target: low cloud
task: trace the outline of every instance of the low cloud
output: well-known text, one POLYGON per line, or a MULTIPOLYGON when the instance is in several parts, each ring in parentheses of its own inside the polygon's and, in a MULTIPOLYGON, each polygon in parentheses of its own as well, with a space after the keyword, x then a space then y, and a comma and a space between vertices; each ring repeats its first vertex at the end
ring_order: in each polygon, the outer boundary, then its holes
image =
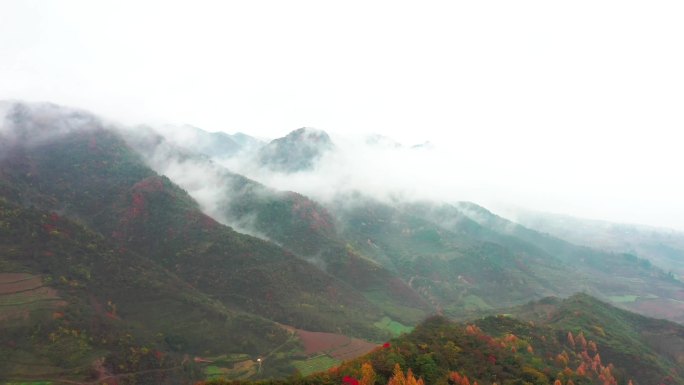
POLYGON ((351 195, 358 193, 385 202, 424 200, 434 200, 452 202, 463 200, 482 200, 482 191, 479 187, 484 176, 457 155, 451 154, 441 147, 432 145, 410 146, 403 146, 388 138, 378 141, 376 137, 331 135, 335 144, 334 148, 324 153, 311 170, 288 173, 274 171, 266 167, 262 167, 254 157, 247 156, 237 157, 218 161, 224 166, 273 188, 295 191, 323 202, 332 202, 342 195, 351 195))

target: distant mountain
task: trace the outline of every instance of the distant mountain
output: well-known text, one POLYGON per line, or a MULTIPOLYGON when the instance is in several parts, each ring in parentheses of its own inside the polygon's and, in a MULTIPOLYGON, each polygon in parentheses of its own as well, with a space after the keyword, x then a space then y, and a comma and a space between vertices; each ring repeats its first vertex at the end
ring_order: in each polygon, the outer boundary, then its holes
POLYGON ((497 216, 480 206, 470 203, 448 204, 424 203, 382 203, 360 195, 341 199, 329 207, 330 212, 338 219, 343 238, 362 254, 397 274, 447 315, 460 318, 469 317, 489 309, 505 307, 550 295, 567 296, 579 291, 585 291, 626 308, 684 323, 684 307, 680 303, 684 295, 684 285, 647 261, 628 254, 612 253, 575 245, 554 237, 531 230, 497 216))
POLYGON ((188 150, 205 154, 212 157, 221 158, 229 158, 242 151, 254 151, 266 144, 261 141, 244 133, 228 134, 224 132, 209 132, 193 126, 187 125, 181 126, 166 126, 158 128, 157 131, 164 133, 165 138, 175 145, 188 150))
POLYGON ((680 280, 684 280, 684 232, 673 230, 640 225, 611 223, 606 221, 590 220, 561 215, 519 210, 514 211, 515 220, 530 228, 556 236, 567 241, 592 247, 622 253, 629 253, 648 259, 658 266, 676 275, 680 280))
POLYGON ((256 150, 266 144, 265 142, 261 140, 244 133, 239 132, 234 134, 230 135, 231 139, 237 143, 241 146, 243 150, 256 150))
POLYGON ((313 169, 316 161, 322 157, 326 152, 334 148, 334 146, 328 134, 323 131, 311 128, 300 128, 290 133, 283 138, 275 139, 259 150, 258 158, 261 165, 273 170, 290 173, 300 171, 313 169))
MULTIPOLYGON (((409 334, 396 338, 365 356, 347 362, 336 368, 302 378, 269 382, 273 384, 333 384, 337 383, 360 384, 505 384, 635 384, 684 384, 684 327, 670 322, 651 319, 617 309, 586 295, 577 295, 565 300, 549 298, 518 308, 519 314, 535 321, 517 319, 507 315, 488 316, 469 323, 454 323, 443 317, 433 317, 420 324, 409 334)), ((209 384, 227 384, 223 381, 210 381, 209 384)), ((230 382, 236 385, 250 382, 230 382)))
POLYGON ((372 146, 376 146, 382 148, 387 148, 394 149, 401 148, 402 144, 389 137, 377 134, 366 136, 365 143, 372 146))

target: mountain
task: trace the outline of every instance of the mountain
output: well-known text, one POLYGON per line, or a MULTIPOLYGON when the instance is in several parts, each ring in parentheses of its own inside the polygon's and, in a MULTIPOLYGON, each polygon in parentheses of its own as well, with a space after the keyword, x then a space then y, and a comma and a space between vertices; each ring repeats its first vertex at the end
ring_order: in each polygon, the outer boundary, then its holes
POLYGON ((220 302, 199 291, 172 273, 145 257, 120 247, 102 236, 54 212, 23 208, 0 198, 0 318, 0 380, 25 379, 47 380, 58 379, 103 379, 110 376, 128 377, 140 382, 181 383, 186 379, 196 378, 192 364, 185 362, 183 355, 254 354, 272 349, 288 341, 287 333, 273 322, 230 309, 220 302))
POLYGON ((339 220, 342 236, 357 250, 398 275, 446 314, 455 317, 469 317, 487 309, 505 307, 550 295, 567 296, 582 290, 625 307, 631 306, 626 299, 637 299, 641 307, 632 308, 644 314, 653 314, 679 322, 684 322, 681 301, 684 285, 646 260, 627 254, 612 253, 575 245, 554 237, 534 231, 495 215, 483 208, 471 203, 448 204, 425 202, 408 203, 402 202, 384 203, 359 195, 330 204, 329 209, 339 220))
MULTIPOLYGON (((196 203, 185 191, 147 167, 116 133, 96 124, 52 140, 46 144, 17 148, 2 164, 3 181, 11 185, 17 200, 61 211, 82 221, 97 231, 115 240, 122 246, 143 254, 179 274, 191 284, 212 295, 243 310, 260 314, 286 324, 304 328, 353 331, 373 337, 375 332, 362 320, 380 316, 367 301, 350 286, 322 272, 309 263, 269 242, 238 233, 203 214, 196 203)), ((30 116, 20 118, 13 116, 15 128, 20 131, 34 128, 35 122, 30 116)))
POLYGON ((293 253, 300 256, 359 291, 369 301, 384 311, 394 320, 407 324, 416 324, 435 309, 397 276, 350 247, 337 228, 337 219, 322 205, 301 194, 275 190, 231 171, 214 161, 204 154, 192 153, 185 149, 177 147, 155 134, 142 135, 138 132, 136 136, 128 136, 127 140, 157 172, 168 175, 179 183, 198 199, 204 212, 239 230, 276 243, 293 253))
MULTIPOLYGON (((396 338, 365 356, 347 362, 336 368, 301 378, 267 382, 271 384, 333 384, 337 383, 388 384, 540 384, 684 384, 684 327, 670 322, 651 319, 621 310, 586 295, 580 294, 564 300, 549 298, 520 307, 515 312, 527 318, 518 319, 508 315, 496 315, 484 317, 469 323, 455 323, 443 317, 433 317, 420 324, 409 334, 396 338)), ((208 382, 215 385, 227 383, 221 380, 208 382)), ((245 382, 231 382, 231 384, 249 384, 245 382)))
MULTIPOLYGON (((253 151, 264 145, 262 141, 243 133, 229 134, 222 132, 208 132, 199 128, 189 125, 184 125, 180 126, 164 126, 158 129, 164 132, 165 138, 175 145, 186 149, 205 154, 212 157, 223 158, 229 158, 237 154, 242 151, 253 151)), ((153 130, 148 127, 140 127, 137 129, 149 130, 153 130)))
POLYGON ((182 379, 200 376, 184 356, 198 354, 213 357, 238 375, 261 376, 283 375, 293 370, 291 357, 300 356, 299 339, 288 327, 312 331, 334 332, 381 340, 390 333, 376 324, 386 314, 350 284, 324 272, 302 258, 270 242, 239 233, 207 216, 187 193, 164 176, 157 175, 123 139, 117 129, 86 113, 53 106, 17 104, 11 109, 0 132, 3 149, 0 161, 0 195, 10 216, 23 215, 31 218, 18 222, 2 221, 3 249, 10 253, 1 260, 4 305, 20 316, 5 323, 6 310, 2 311, 2 335, 10 337, 0 350, 4 357, 23 357, 17 361, 8 360, 8 375, 33 379, 28 364, 36 362, 51 370, 39 378, 95 379, 92 370, 101 371, 103 376, 136 376, 175 370, 191 372, 177 376, 182 379), (45 356, 38 350, 55 342, 53 334, 36 334, 31 330, 69 332, 68 347, 45 356), (26 320, 34 314, 23 308, 23 290, 48 305, 37 313, 36 323, 26 320), (38 234, 33 228, 44 229, 41 236, 62 239, 70 246, 43 245, 30 239, 38 234), (114 322, 113 332, 90 321, 96 316, 114 322), (257 356, 269 355, 269 365, 263 371, 255 365, 257 356), (131 366, 120 360, 141 360, 143 356, 151 366, 131 366), (60 330, 61 313, 67 313, 70 329, 60 330), (76 226, 99 242, 93 242, 70 227, 76 226), (158 357, 178 357, 166 361, 171 367, 162 367, 158 357), (143 354, 131 358, 120 351, 134 351, 143 354), (113 337, 96 340, 104 333, 113 337), (80 288, 74 295, 68 288, 80 288), (238 364, 246 370, 231 369, 238 364))
POLYGON ((397 149, 402 148, 402 144, 389 137, 377 134, 366 136, 365 141, 366 144, 380 148, 397 149))
POLYGON ((605 250, 609 250, 620 253, 629 253, 648 259, 658 266, 671 272, 681 280, 684 276, 684 233, 674 230, 641 225, 621 224, 604 221, 582 219, 564 215, 552 214, 520 210, 516 210, 513 215, 518 222, 532 229, 551 234, 557 237, 571 242, 605 250))
MULTIPOLYGON (((207 146, 191 141, 175 141, 148 127, 125 128, 106 123, 86 112, 48 105, 18 103, 10 107, 0 130, 0 195, 8 217, 0 220, 0 248, 0 306, 0 329, 12 338, 4 340, 0 352, 9 364, 4 367, 16 380, 32 378, 26 362, 40 362, 49 370, 41 379, 97 380, 150 376, 149 383, 212 377, 251 379, 314 372, 353 358, 391 337, 402 334, 434 312, 459 320, 479 318, 505 308, 525 319, 514 307, 549 296, 566 297, 580 291, 641 311, 684 323, 683 283, 636 255, 608 252, 574 244, 506 220, 475 204, 372 199, 363 192, 336 195, 333 201, 318 201, 293 191, 280 191, 234 172, 207 146), (60 330, 69 326, 70 336, 88 335, 87 342, 70 340, 62 354, 46 355, 60 330), (58 243, 46 244, 31 239, 38 235, 58 243), (37 296, 37 301, 22 299, 24 295, 37 296), (20 350, 22 359, 11 360, 20 350)), ((279 172, 294 172, 311 167, 334 146, 325 132, 299 130, 262 148, 277 154, 279 172)), ((550 379, 559 363, 536 364, 538 356, 498 353, 508 359, 504 372, 522 374, 528 366, 550 379)), ((657 374, 678 360, 675 349, 667 361, 651 357, 667 353, 656 351, 643 358, 647 369, 657 374)), ((627 358, 611 353, 611 342, 604 338, 609 356, 635 364, 638 354, 627 358)), ((664 322, 655 325, 658 333, 676 329, 664 322)), ((568 360, 579 366, 584 358, 568 352, 568 360)), ((620 346, 639 342, 618 340, 620 346)), ((481 379, 482 372, 467 374, 481 379)), ((598 309, 608 305, 591 302, 598 309)))
POLYGON ((260 164, 272 170, 289 173, 300 171, 309 170, 315 166, 315 162, 323 156, 328 151, 335 148, 328 134, 323 131, 310 128, 300 128, 290 133, 284 137, 273 140, 259 150, 258 159, 260 164))
POLYGON ((340 195, 335 202, 318 203, 296 192, 280 192, 233 173, 204 157, 179 154, 173 157, 165 156, 155 169, 180 181, 198 199, 211 196, 204 210, 241 230, 278 243, 295 254, 305 257, 329 273, 361 290, 366 298, 381 308, 393 319, 406 324, 415 324, 433 308, 455 317, 468 317, 489 309, 510 306, 550 295, 567 296, 579 291, 585 291, 628 307, 627 299, 638 299, 639 311, 647 313, 654 311, 663 317, 682 322, 684 314, 677 302, 682 294, 682 286, 665 273, 648 265, 648 261, 629 255, 605 252, 575 245, 521 226, 498 216, 475 204, 463 202, 456 204, 417 202, 380 203, 360 193, 348 196, 340 195), (202 177, 201 181, 173 174, 174 169, 202 177), (208 185, 221 187, 207 190, 208 185))
MULTIPOLYGON (((535 231, 492 214, 480 209, 472 209, 477 205, 465 204, 473 217, 478 219, 485 225, 517 236, 551 253, 555 253, 569 263, 573 264, 587 276, 592 278, 595 287, 591 293, 604 299, 609 300, 619 306, 639 313, 684 323, 684 293, 682 282, 673 274, 653 265, 642 252, 639 256, 632 253, 628 253, 617 247, 596 248, 601 244, 595 243, 593 248, 573 244, 549 234, 535 231), (613 252, 602 251, 613 249, 613 252)), ((648 249, 673 252, 670 257, 677 261, 676 246, 664 247, 661 242, 659 248, 645 239, 660 240, 671 239, 670 245, 677 245, 677 232, 660 232, 644 230, 638 231, 639 227, 626 225, 614 227, 618 229, 627 229, 620 239, 642 245, 644 251, 648 249)), ((590 232, 596 228, 596 234, 585 239, 590 240, 600 236, 600 230, 590 224, 582 232, 590 232)), ((655 258, 660 261, 664 259, 655 258)))

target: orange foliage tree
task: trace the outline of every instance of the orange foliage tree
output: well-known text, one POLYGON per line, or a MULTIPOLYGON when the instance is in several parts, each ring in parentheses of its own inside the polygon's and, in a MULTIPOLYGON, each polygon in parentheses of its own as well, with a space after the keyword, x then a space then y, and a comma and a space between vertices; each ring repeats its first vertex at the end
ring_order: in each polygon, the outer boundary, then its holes
POLYGON ((361 369, 362 377, 360 381, 360 385, 374 385, 376 381, 377 377, 377 376, 371 364, 372 363, 367 362, 363 364, 361 369))
POLYGON ((393 375, 390 379, 387 385, 424 385, 424 382, 422 378, 416 379, 413 374, 412 370, 409 368, 405 376, 399 364, 395 364, 393 375))
POLYGON ((568 344, 570 344, 574 349, 575 347, 575 340, 571 331, 569 331, 567 335, 567 340, 568 344))

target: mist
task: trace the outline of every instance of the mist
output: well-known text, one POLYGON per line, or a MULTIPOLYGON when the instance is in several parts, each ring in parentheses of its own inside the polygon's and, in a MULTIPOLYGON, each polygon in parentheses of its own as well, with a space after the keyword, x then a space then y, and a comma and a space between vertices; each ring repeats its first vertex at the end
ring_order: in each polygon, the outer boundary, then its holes
POLYGON ((472 201, 495 211, 511 214, 515 207, 620 222, 649 224, 656 226, 684 229, 682 219, 684 212, 679 196, 684 193, 684 189, 677 178, 666 176, 669 163, 646 167, 641 159, 631 157, 609 148, 605 149, 603 161, 572 153, 577 151, 577 147, 566 149, 542 147, 534 151, 523 152, 517 149, 515 141, 503 143, 495 138, 479 141, 468 135, 450 141, 432 142, 427 146, 395 145, 394 141, 375 143, 368 140, 369 135, 349 135, 330 133, 335 147, 320 158, 312 170, 289 173, 276 172, 261 166, 250 155, 218 161, 228 168, 276 189, 296 191, 323 202, 333 201, 338 194, 357 192, 385 202, 427 200, 442 202, 472 201))
POLYGON ((626 134, 620 140, 623 145, 600 149, 580 136, 566 139, 568 148, 559 148, 541 135, 535 149, 522 151, 517 141, 510 138, 487 138, 471 133, 417 145, 402 144, 387 136, 329 132, 333 147, 316 160, 312 169, 289 173, 275 171, 258 162, 259 148, 268 142, 255 140, 259 145, 245 146, 240 150, 212 156, 201 153, 208 146, 206 134, 198 135, 198 129, 191 126, 130 126, 117 124, 84 111, 45 103, 2 102, 0 106, 4 122, 0 131, 5 145, 21 140, 24 146, 38 144, 72 131, 105 126, 118 128, 132 143, 155 171, 169 177, 190 193, 210 216, 241 231, 259 236, 245 217, 239 222, 226 217, 224 208, 235 193, 227 183, 226 171, 243 175, 276 190, 298 192, 324 204, 332 202, 341 195, 359 194, 387 203, 408 202, 425 200, 450 203, 470 200, 515 221, 516 209, 533 210, 615 222, 640 224, 684 230, 684 209, 680 197, 684 195, 684 185, 674 172, 677 162, 676 141, 661 142, 661 137, 648 138, 626 134), (639 146, 657 146, 663 150, 646 158, 636 156, 639 146), (30 114, 32 118, 22 123, 30 129, 24 132, 12 129, 17 120, 30 114))
POLYGON ((319 199, 328 199, 338 190, 356 189, 386 199, 390 196, 474 201, 493 208, 512 205, 569 215, 684 229, 684 183, 677 176, 684 161, 680 145, 684 56, 678 48, 684 35, 681 3, 576 2, 568 4, 494 2, 496 6, 443 2, 420 7, 389 2, 329 5, 304 2, 259 4, 207 3, 193 8, 180 3, 147 4, 70 2, 41 4, 41 8, 10 0, 0 5, 0 14, 8 15, 0 25, 0 98, 46 101, 88 109, 101 118, 134 126, 144 123, 154 127, 191 125, 214 132, 244 132, 255 137, 278 138, 301 126, 317 127, 331 134, 340 151, 325 157, 314 171, 288 176, 273 174, 238 162, 227 165, 278 189, 296 189, 319 199), (369 148, 361 138, 373 132, 394 138, 407 146, 396 150, 369 148), (430 151, 411 151, 406 147, 428 141, 434 145, 430 151), (157 18, 161 6, 168 17, 157 18))

